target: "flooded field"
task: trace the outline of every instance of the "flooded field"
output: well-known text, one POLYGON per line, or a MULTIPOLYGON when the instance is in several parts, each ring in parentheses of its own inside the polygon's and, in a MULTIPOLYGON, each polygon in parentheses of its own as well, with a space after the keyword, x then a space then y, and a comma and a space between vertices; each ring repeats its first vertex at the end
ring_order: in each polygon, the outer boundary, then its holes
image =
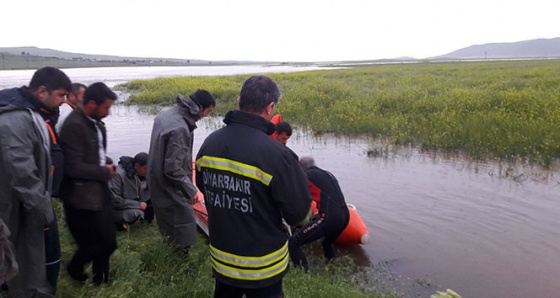
MULTIPOLYGON (((560 206, 558 195, 560 179, 556 173, 530 167, 474 162, 462 157, 420 152, 413 149, 386 150, 378 157, 367 156, 372 145, 370 140, 312 136, 297 129, 288 144, 297 154, 314 156, 318 165, 330 171, 338 178, 348 203, 356 205, 372 234, 371 242, 358 248, 342 248, 343 254, 351 254, 362 262, 381 263, 397 277, 393 285, 408 297, 426 297, 437 288, 451 288, 465 297, 555 297, 560 291, 560 286, 555 280, 560 274, 560 262, 558 246, 560 238, 560 206)), ((122 155, 133 155, 140 151, 148 151, 153 115, 138 112, 136 107, 117 106, 106 120, 109 138, 108 154, 114 159, 122 155)), ((195 153, 208 133, 221 126, 221 119, 202 120, 195 132, 195 153)))
MULTIPOLYGON (((348 203, 356 205, 372 234, 371 242, 360 247, 341 248, 344 254, 352 254, 360 263, 383 264, 396 278, 395 283, 406 297, 427 297, 438 289, 451 288, 465 297, 557 297, 560 292, 560 285, 556 280, 560 273, 560 202, 559 198, 560 180, 558 170, 548 171, 525 165, 511 165, 492 162, 476 162, 463 157, 419 151, 413 148, 394 148, 375 145, 368 139, 338 138, 331 136, 316 137, 297 128, 288 145, 300 156, 313 155, 319 166, 330 171, 338 178, 348 203)), ((123 155, 130 155, 149 150, 149 139, 154 115, 138 112, 137 108, 117 105, 106 119, 108 134, 108 155, 116 160, 123 155)), ((289 68, 268 69, 205 67, 184 69, 155 67, 151 68, 87 69, 70 69, 66 71, 72 80, 88 84, 100 80, 111 86, 133 79, 180 75, 214 75, 258 72, 295 71, 289 68)), ((0 89, 26 85, 34 71, 0 71, 0 89)), ((208 133, 221 125, 220 118, 200 122, 195 134, 195 153, 208 133)))

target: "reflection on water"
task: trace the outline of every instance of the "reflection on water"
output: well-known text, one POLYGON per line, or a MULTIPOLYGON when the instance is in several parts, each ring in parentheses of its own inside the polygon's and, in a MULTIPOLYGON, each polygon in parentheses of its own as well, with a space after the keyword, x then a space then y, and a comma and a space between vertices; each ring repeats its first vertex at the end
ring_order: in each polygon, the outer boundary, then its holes
MULTIPOLYGON (((243 74, 264 73, 291 72, 319 69, 319 67, 308 66, 304 67, 282 66, 268 66, 268 67, 253 65, 239 65, 237 66, 168 66, 146 67, 109 67, 87 68, 76 68, 62 69, 69 77, 71 81, 83 83, 89 85, 95 82, 102 81, 110 87, 136 79, 150 79, 160 77, 193 76, 218 75, 228 75, 243 74)), ((0 73, 0 90, 5 88, 18 87, 28 84, 35 70, 2 70, 0 73)))
MULTIPOLYGON (((297 129, 288 144, 297 154, 314 156, 318 165, 332 172, 338 179, 348 202, 355 204, 372 233, 372 242, 358 248, 358 263, 368 259, 374 264, 386 263, 390 270, 418 285, 427 284, 440 288, 451 288, 466 297, 555 297, 560 291, 560 286, 556 280, 560 273, 560 259, 558 245, 560 238, 560 206, 558 198, 559 184, 554 171, 544 171, 528 166, 511 167, 503 164, 476 162, 457 156, 419 152, 411 148, 403 150, 392 149, 386 154, 376 158, 367 155, 372 146, 370 140, 349 138, 313 137, 297 129), (511 179, 516 175, 524 174, 528 179, 511 179)), ((153 115, 138 113, 134 106, 115 106, 110 117, 106 118, 109 142, 108 153, 114 159, 122 155, 133 155, 140 151, 148 151, 153 115)), ((199 127, 195 132, 195 153, 208 133, 222 125, 221 118, 198 122, 199 127)), ((341 254, 354 254, 356 248, 343 248, 341 254)), ((408 296, 418 292, 404 289, 403 293, 408 296)))

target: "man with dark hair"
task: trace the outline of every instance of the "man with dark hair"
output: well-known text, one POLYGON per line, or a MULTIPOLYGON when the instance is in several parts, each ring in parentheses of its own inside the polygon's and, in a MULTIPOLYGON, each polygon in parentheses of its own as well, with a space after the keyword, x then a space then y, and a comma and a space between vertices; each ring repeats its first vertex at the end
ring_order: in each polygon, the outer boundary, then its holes
MULTIPOLYGON (((54 286, 48 283, 46 269, 45 228, 56 222, 51 202, 52 169, 53 165, 51 157, 51 143, 56 142, 52 128, 52 120, 56 121, 57 112, 71 88, 69 78, 59 69, 52 67, 44 67, 35 72, 28 87, 7 89, 0 91, 0 170, 0 216, 11 232, 10 239, 16 247, 16 259, 19 265, 19 274, 8 282, 8 296, 13 297, 26 297, 46 295, 54 295, 54 286)), ((56 231, 49 230, 49 233, 56 233, 56 240, 58 236, 56 231)), ((54 245, 59 246, 57 241, 54 245)))
POLYGON ((280 98, 280 92, 275 82, 266 76, 253 76, 243 83, 238 101, 239 110, 227 112, 224 120, 226 127, 219 129, 206 138, 197 156, 196 184, 205 197, 209 219, 211 260, 214 276, 216 280, 214 297, 241 297, 244 293, 248 297, 283 297, 282 279, 288 270, 289 261, 287 232, 284 228, 282 217, 291 225, 303 224, 309 216, 311 199, 305 175, 298 164, 298 158, 290 149, 268 136, 275 131, 275 126, 271 121, 275 106, 280 98))
POLYGON ((331 173, 316 166, 313 157, 302 157, 300 161, 300 165, 307 175, 308 183, 313 200, 316 202, 319 210, 317 215, 308 223, 299 229, 290 237, 289 250, 291 259, 296 266, 301 267, 307 271, 308 265, 305 255, 301 249, 302 245, 315 241, 319 239, 323 238, 322 245, 325 257, 329 260, 336 257, 336 255, 333 244, 348 224, 349 220, 349 211, 337 179, 331 173))
POLYGON ((72 111, 61 128, 60 143, 65 153, 64 183, 61 191, 68 227, 79 248, 67 266, 67 270, 71 278, 77 281, 85 282, 89 276, 84 272, 84 264, 92 262, 93 284, 98 285, 109 282, 109 261, 111 253, 117 248, 115 227, 113 223, 111 197, 108 183, 115 174, 115 168, 106 155, 106 131, 105 126, 101 119, 109 115, 110 107, 117 98, 116 94, 102 82, 91 84, 86 90, 82 107, 78 107, 72 111))
POLYGON ((207 90, 198 90, 185 99, 181 94, 177 94, 177 105, 163 112, 155 118, 151 135, 148 165, 148 182, 158 226, 167 243, 174 245, 178 250, 187 253, 190 247, 196 243, 197 236, 195 219, 192 206, 198 202, 197 190, 192 181, 192 151, 194 136, 193 132, 196 127, 196 122, 209 114, 215 106, 215 100, 207 90))
POLYGON ((148 155, 147 153, 141 152, 133 157, 127 156, 120 157, 117 168, 116 174, 109 184, 112 196, 112 204, 114 212, 114 221, 117 226, 117 230, 128 230, 128 226, 139 220, 143 220, 150 223, 154 217, 154 213, 146 180, 148 155))
POLYGON ((58 121, 56 125, 56 131, 59 133, 63 123, 70 113, 77 107, 82 105, 83 101, 83 97, 87 86, 83 84, 79 83, 72 83, 72 87, 71 91, 68 95, 65 104, 60 106, 60 115, 58 121))
POLYGON ((282 121, 276 125, 276 140, 283 144, 284 145, 286 145, 288 141, 292 134, 292 128, 288 122, 282 121))

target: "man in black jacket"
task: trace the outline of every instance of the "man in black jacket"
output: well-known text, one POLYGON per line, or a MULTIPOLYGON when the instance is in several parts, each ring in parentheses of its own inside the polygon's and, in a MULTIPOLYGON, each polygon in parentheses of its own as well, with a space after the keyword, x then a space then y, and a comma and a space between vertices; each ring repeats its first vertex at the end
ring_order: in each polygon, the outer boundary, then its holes
POLYGON ((115 174, 115 167, 106 155, 106 129, 101 119, 109 115, 109 109, 118 96, 103 83, 94 83, 85 91, 83 106, 74 109, 63 124, 60 134, 60 142, 65 154, 64 180, 61 191, 68 227, 79 248, 67 266, 68 273, 75 280, 83 282, 89 277, 84 271, 84 264, 92 262, 93 283, 97 285, 109 282, 109 261, 111 253, 117 248, 115 227, 113 223, 110 193, 108 182, 115 174))
POLYGON ((209 218, 211 261, 216 282, 214 297, 241 297, 244 293, 248 297, 283 297, 282 282, 283 276, 287 273, 289 264, 287 235, 282 221, 283 217, 288 224, 295 225, 306 220, 310 210, 311 198, 304 173, 299 166, 297 156, 287 147, 268 136, 275 131, 275 125, 270 121, 274 113, 274 108, 280 98, 280 92, 274 80, 264 76, 253 76, 244 83, 238 99, 239 110, 227 112, 224 121, 227 126, 216 131, 207 137, 198 154, 196 164, 197 168, 196 181, 198 187, 204 195, 209 218))
POLYGON ((307 260, 301 248, 302 245, 312 242, 324 237, 322 244, 325 257, 330 260, 336 256, 333 244, 347 225, 349 221, 349 213, 344 196, 337 180, 331 173, 316 166, 313 157, 302 157, 300 161, 300 165, 307 175, 308 183, 313 199, 317 204, 319 210, 317 215, 308 223, 296 231, 290 238, 289 248, 290 256, 296 266, 301 266, 304 270, 308 270, 308 265, 307 260))

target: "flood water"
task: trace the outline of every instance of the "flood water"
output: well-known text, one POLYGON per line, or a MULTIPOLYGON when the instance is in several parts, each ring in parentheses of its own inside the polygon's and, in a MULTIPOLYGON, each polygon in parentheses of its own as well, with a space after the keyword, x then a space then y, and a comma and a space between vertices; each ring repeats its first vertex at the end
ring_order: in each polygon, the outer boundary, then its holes
MULTIPOLYGON (((464 297, 560 297, 560 284, 556 281, 560 275, 560 179, 558 170, 548 171, 528 166, 513 166, 491 162, 475 162, 463 157, 419 151, 413 148, 383 149, 378 157, 368 156, 366 152, 374 145, 374 141, 361 138, 337 138, 330 136, 314 137, 296 127, 294 134, 287 144, 299 155, 310 155, 316 158, 317 165, 332 172, 338 179, 348 202, 356 205, 372 234, 370 243, 350 250, 342 248, 342 252, 374 264, 384 263, 396 279, 393 283, 404 297, 428 297, 438 289, 453 289, 464 297)), ((111 115, 105 118, 108 131, 108 155, 113 158, 149 150, 149 139, 154 116, 138 111, 136 107, 116 105, 112 108, 111 115)), ((199 121, 199 127, 195 132, 195 153, 209 133, 221 125, 218 118, 199 121)), ((125 81, 129 78, 111 78, 111 73, 96 73, 97 78, 88 82, 109 78, 112 82, 125 81)), ((33 72, 29 72, 25 78, 12 86, 25 85, 33 72)), ((0 84, 7 77, 0 71, 0 84)))

